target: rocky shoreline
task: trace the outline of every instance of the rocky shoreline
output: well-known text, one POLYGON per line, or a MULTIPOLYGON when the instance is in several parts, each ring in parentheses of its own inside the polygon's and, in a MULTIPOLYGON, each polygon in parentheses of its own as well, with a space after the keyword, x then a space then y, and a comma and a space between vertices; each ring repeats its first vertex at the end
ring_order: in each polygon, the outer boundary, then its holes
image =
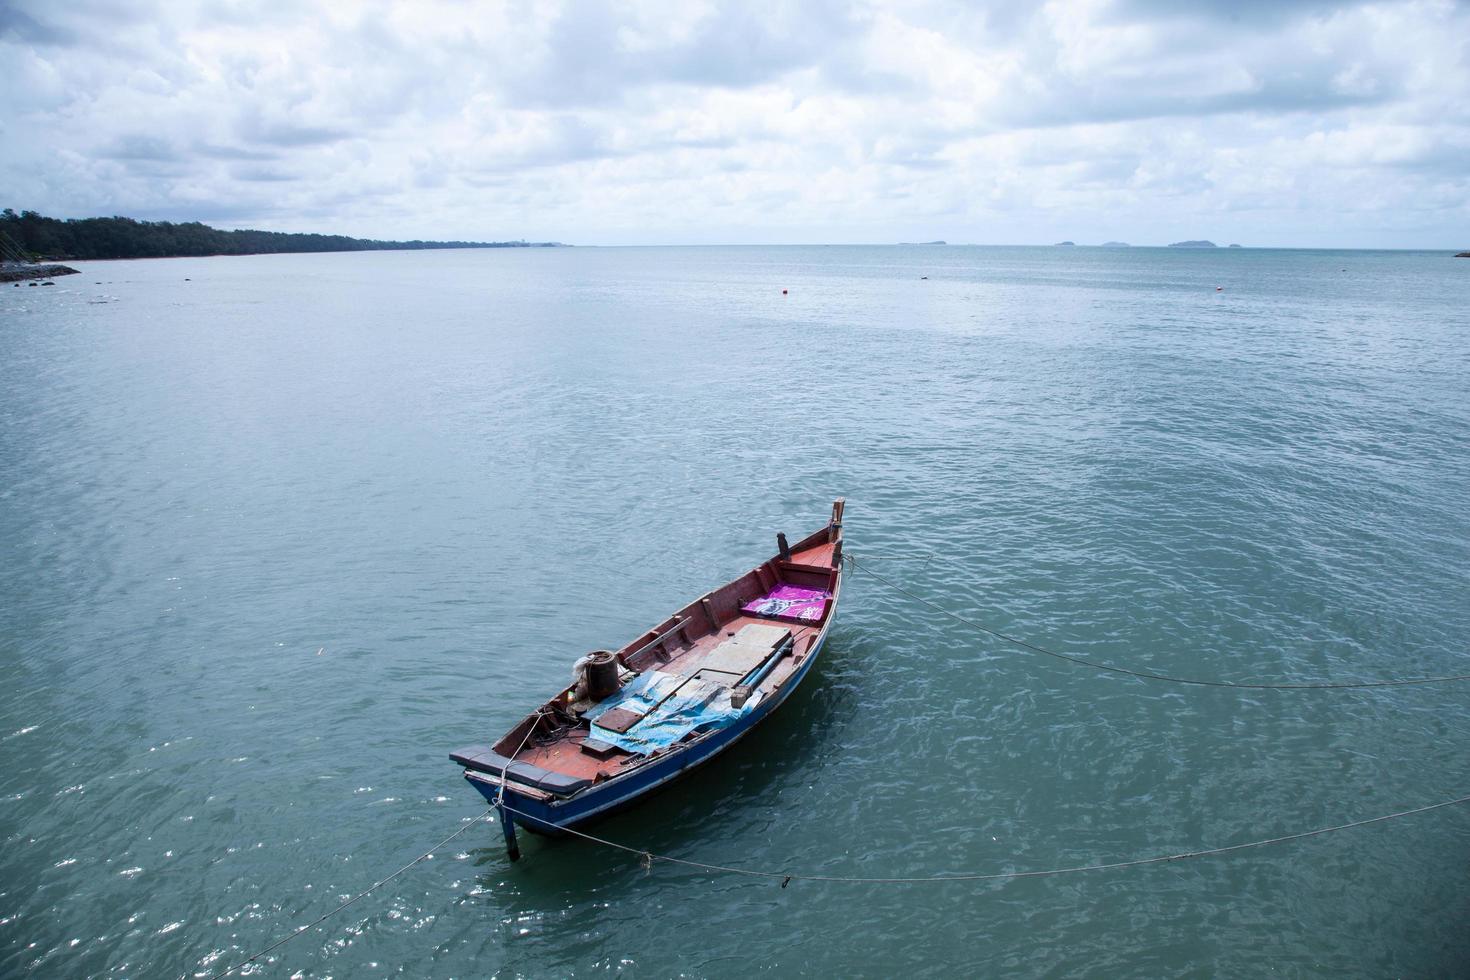
POLYGON ((15 264, 6 264, 0 267, 0 283, 18 283, 26 280, 45 279, 72 274, 77 274, 78 270, 59 264, 29 265, 15 264))

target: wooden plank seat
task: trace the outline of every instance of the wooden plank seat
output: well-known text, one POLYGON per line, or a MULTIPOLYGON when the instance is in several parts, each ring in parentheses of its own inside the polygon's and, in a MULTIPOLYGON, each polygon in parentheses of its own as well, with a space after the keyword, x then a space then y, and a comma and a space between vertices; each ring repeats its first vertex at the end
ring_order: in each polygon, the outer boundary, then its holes
POLYGON ((543 768, 520 760, 512 761, 488 746, 473 746, 450 753, 450 759, 467 769, 527 784, 553 793, 564 794, 574 792, 592 784, 592 779, 576 777, 543 768))
POLYGON ((840 561, 837 541, 829 541, 816 544, 800 550, 794 551, 789 560, 792 564, 812 567, 825 571, 829 570, 840 561))
POLYGON ((731 675, 736 679, 743 677, 761 664, 790 639, 791 632, 783 627, 771 625, 746 624, 733 636, 726 639, 708 653, 699 663, 699 670, 731 675))

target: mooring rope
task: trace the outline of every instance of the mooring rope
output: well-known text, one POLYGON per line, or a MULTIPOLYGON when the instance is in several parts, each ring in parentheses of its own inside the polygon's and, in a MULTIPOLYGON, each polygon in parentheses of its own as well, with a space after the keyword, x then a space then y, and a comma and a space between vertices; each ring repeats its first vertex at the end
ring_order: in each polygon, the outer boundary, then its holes
MULTIPOLYGON (((645 869, 657 861, 713 872, 781 880, 783 888, 793 881, 804 881, 851 884, 917 884, 1003 880, 1048 877, 1111 870, 1213 856, 1254 848, 1307 839, 1470 802, 1470 795, 1456 799, 1295 834, 1194 851, 1188 851, 1133 860, 1030 871, 945 874, 924 876, 880 877, 842 876, 762 870, 704 863, 655 853, 602 838, 571 828, 560 828, 565 832, 600 845, 636 855, 645 869)), ((507 806, 506 810, 519 816, 519 812, 507 806)))
MULTIPOLYGON (((564 832, 599 845, 635 855, 646 870, 660 862, 711 872, 780 880, 782 889, 794 881, 806 881, 845 884, 919 884, 1007 880, 1049 877, 1112 870, 1214 856, 1255 848, 1302 840, 1458 805, 1470 803, 1470 795, 1459 798, 1299 833, 1212 848, 1174 853, 1118 862, 1063 867, 1044 870, 878 877, 825 875, 788 871, 773 871, 713 864, 660 854, 614 841, 571 828, 561 828, 564 832)), ((499 809, 516 816, 536 819, 507 805, 502 801, 472 819, 433 847, 371 886, 244 960, 213 976, 210 980, 222 980, 318 926, 423 861, 499 809)))
MULTIPOLYGON (((282 946, 306 932, 320 925, 328 919, 357 902, 419 863, 431 857, 435 851, 443 847, 489 816, 496 808, 492 806, 431 848, 397 870, 311 922, 302 926, 246 959, 213 976, 210 980, 221 980, 282 946)), ((185 974, 179 980, 185 980, 189 974, 185 974)))
POLYGON ((500 806, 503 801, 509 769, 525 746, 538 726, 545 712, 538 709, 532 722, 520 744, 508 759, 502 770, 500 785, 495 802, 496 807, 500 806))
MULTIPOLYGON (((214 976, 210 980, 221 980, 304 933, 309 931, 379 888, 422 861, 428 859, 437 850, 450 842, 503 805, 505 782, 503 777, 495 802, 491 807, 429 850, 394 872, 307 925, 303 926, 245 960, 214 976)), ((510 758, 507 769, 524 748, 545 712, 537 711, 535 720, 528 729, 525 737, 510 758)))
MULTIPOLYGON (((1214 856, 1255 848, 1302 840, 1458 805, 1470 803, 1470 795, 1433 804, 1294 834, 1219 847, 1161 855, 1125 861, 1028 871, 971 873, 881 877, 825 875, 788 871, 771 871, 706 863, 656 853, 603 838, 572 828, 560 828, 567 833, 599 845, 635 855, 646 870, 658 861, 710 872, 780 880, 783 888, 795 881, 847 884, 920 884, 1008 880, 1048 877, 1112 870, 1214 856)), ((213 976, 210 980, 222 980, 328 920, 421 862, 483 820, 497 809, 528 819, 535 819, 501 802, 481 813, 424 853, 356 895, 244 960, 213 976)))
POLYGON ((1348 682, 1317 682, 1285 684, 1250 683, 1182 677, 1122 667, 1064 654, 991 628, 967 618, 940 604, 899 585, 848 554, 843 557, 855 569, 859 568, 889 588, 974 629, 1028 650, 1074 664, 1141 679, 1204 687, 1257 690, 1339 690, 1407 686, 1470 680, 1470 674, 1403 679, 1348 682))
MULTIPOLYGON (((1248 849, 1298 841, 1468 803, 1470 795, 1428 805, 1298 833, 1213 848, 1180 852, 1124 861, 1027 871, 944 874, 921 876, 844 876, 755 869, 707 863, 657 853, 603 838, 572 828, 559 828, 566 833, 609 848, 635 855, 645 869, 649 869, 659 861, 704 871, 781 881, 782 889, 794 881, 846 884, 924 884, 1028 879, 1112 870, 1222 855, 1248 849)), ((389 875, 244 960, 213 976, 210 980, 222 980, 318 926, 423 861, 498 810, 507 813, 532 820, 536 819, 500 801, 475 817, 447 837, 389 875)), ((187 980, 187 972, 179 980, 187 980)))

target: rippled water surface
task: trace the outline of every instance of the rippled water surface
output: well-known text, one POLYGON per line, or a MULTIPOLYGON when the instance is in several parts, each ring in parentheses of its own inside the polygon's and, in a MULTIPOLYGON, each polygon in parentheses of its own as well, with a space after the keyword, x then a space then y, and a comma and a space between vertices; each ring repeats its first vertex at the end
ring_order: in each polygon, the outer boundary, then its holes
MULTIPOLYGON (((773 532, 806 533, 845 494, 850 551, 886 577, 984 624, 1087 658, 1193 677, 1288 683, 1470 673, 1470 262, 1427 253, 832 247, 421 252, 91 263, 54 286, 0 289, 0 975, 169 977, 218 972, 371 884, 484 810, 446 752, 491 737, 563 684, 576 655, 625 640, 773 551, 773 532)), ((858 570, 818 667, 782 710, 740 746, 654 800, 597 826, 596 833, 669 856, 773 870, 868 876, 1034 870, 1192 850, 1307 830, 1470 794, 1470 684, 1309 693, 1186 688, 1103 674, 1018 650, 964 628, 858 570)), ((1463 976, 1470 971, 1470 810, 1461 807, 1230 856, 1057 878, 919 885, 779 884, 639 862, 584 842, 529 841, 512 867, 490 822, 250 969, 256 976, 1089 975, 1463 976)))

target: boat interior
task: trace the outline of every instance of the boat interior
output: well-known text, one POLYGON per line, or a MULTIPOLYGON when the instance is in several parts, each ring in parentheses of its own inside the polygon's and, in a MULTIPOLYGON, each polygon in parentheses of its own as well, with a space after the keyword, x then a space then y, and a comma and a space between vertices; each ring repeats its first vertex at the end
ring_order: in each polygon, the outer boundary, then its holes
POLYGON ((778 535, 780 553, 737 579, 697 599, 617 651, 601 651, 577 662, 582 678, 522 720, 492 746, 466 749, 451 756, 469 770, 498 777, 508 769, 515 791, 547 799, 567 795, 632 770, 734 720, 780 690, 810 654, 832 614, 840 585, 842 501, 836 502, 829 524, 791 547, 778 535))

